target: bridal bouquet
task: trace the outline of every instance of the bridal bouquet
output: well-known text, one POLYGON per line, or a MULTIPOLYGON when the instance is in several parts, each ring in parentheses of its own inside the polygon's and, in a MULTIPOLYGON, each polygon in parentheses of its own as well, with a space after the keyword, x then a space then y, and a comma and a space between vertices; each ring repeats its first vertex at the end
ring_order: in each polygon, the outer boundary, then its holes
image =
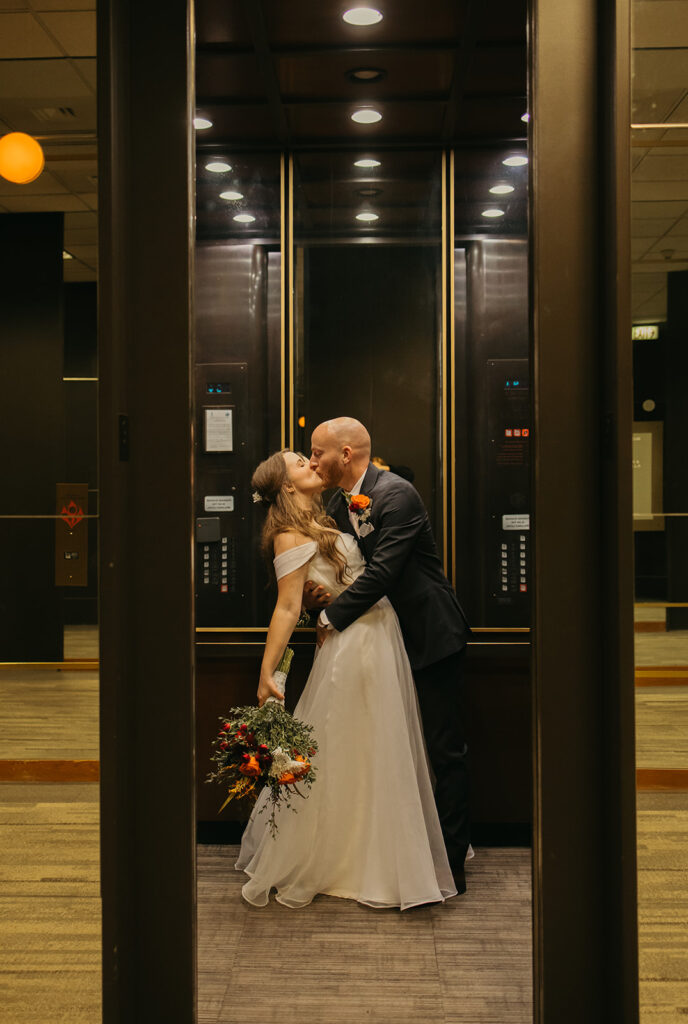
MULTIPOLYGON (((233 800, 246 797, 255 800, 266 786, 271 792, 268 804, 271 808, 268 824, 273 837, 277 834, 276 813, 278 805, 282 803, 289 807, 294 794, 305 796, 298 787, 311 788, 316 770, 310 760, 317 751, 317 745, 312 735, 312 727, 294 718, 276 698, 269 698, 262 708, 255 706, 231 708, 227 717, 220 717, 221 726, 213 744, 211 759, 217 768, 209 774, 206 781, 228 785, 228 794, 218 814, 233 800)), ((276 682, 284 686, 293 654, 288 647, 274 675, 276 682)))

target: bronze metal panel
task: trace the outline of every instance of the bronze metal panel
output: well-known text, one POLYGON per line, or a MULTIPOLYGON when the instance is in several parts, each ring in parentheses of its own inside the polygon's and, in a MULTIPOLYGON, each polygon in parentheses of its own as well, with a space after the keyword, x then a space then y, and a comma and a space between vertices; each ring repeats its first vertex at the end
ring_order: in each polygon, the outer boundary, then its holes
POLYGON ((101 508, 100 650, 101 672, 101 831, 103 1024, 163 1020, 191 1022, 195 1019, 195 861, 193 759, 194 687, 192 573, 191 395, 190 384, 190 259, 192 154, 190 145, 193 98, 190 12, 186 0, 167 0, 162 18, 158 5, 141 5, 129 0, 105 0, 98 4, 99 198, 99 313, 100 369, 99 456, 101 508), (129 421, 129 452, 119 446, 119 417, 129 421), (141 116, 140 98, 145 97, 155 117, 141 116), (155 202, 141 182, 155 182, 155 202))
POLYGON ((82 484, 56 483, 56 513, 59 517, 55 523, 55 586, 85 587, 88 583, 88 518, 88 483, 82 484))
POLYGON ((591 0, 536 0, 532 11, 530 107, 532 117, 531 246, 535 405, 534 470, 535 492, 534 708, 535 764, 535 1022, 632 1024, 638 1020, 637 936, 635 890, 633 703, 632 528, 630 439, 632 423, 628 305, 628 173, 629 11, 625 1, 603 8, 591 0))

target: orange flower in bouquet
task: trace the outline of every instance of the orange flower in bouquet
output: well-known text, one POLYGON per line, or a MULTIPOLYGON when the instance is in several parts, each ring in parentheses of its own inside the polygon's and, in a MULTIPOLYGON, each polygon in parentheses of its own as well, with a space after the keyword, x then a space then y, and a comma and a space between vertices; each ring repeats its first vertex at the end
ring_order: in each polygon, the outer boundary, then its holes
MULTIPOLYGON (((312 727, 294 718, 278 700, 270 699, 262 706, 232 708, 227 717, 220 719, 221 725, 213 746, 212 760, 217 767, 207 777, 207 782, 219 782, 226 787, 227 796, 218 814, 232 801, 249 797, 254 801, 266 786, 270 790, 271 808, 268 824, 273 837, 277 833, 276 812, 279 803, 291 807, 292 794, 304 797, 297 783, 308 790, 312 784, 317 770, 310 761, 317 752, 312 727)), ((293 652, 288 648, 274 676, 281 670, 285 679, 293 652)))

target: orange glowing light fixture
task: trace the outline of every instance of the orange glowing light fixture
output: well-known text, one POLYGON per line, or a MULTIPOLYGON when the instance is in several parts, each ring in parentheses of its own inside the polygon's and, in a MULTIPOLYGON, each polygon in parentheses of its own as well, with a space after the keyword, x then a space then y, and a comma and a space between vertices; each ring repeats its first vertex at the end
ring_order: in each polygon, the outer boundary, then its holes
POLYGON ((35 139, 26 133, 18 132, 12 132, 0 138, 0 175, 7 180, 16 184, 27 184, 38 178, 45 166, 45 157, 41 146, 35 139))

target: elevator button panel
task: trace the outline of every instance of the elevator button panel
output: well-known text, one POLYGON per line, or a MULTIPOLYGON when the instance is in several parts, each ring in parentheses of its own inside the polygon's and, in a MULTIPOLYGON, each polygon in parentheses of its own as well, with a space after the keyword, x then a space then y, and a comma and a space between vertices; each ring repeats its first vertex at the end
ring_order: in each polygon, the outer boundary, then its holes
POLYGON ((484 548, 486 589, 484 613, 487 625, 528 626, 530 621, 530 560, 529 553, 530 521, 529 497, 530 493, 530 443, 532 439, 527 359, 489 359, 487 365, 488 412, 487 418, 488 436, 486 440, 486 479, 488 510, 488 531, 484 548))

